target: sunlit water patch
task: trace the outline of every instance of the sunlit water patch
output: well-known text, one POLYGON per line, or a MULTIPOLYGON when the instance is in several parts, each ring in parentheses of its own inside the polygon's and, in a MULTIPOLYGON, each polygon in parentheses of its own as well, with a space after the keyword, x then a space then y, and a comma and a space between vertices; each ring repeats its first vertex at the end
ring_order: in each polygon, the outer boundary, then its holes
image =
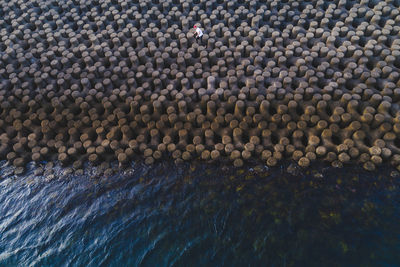
POLYGON ((400 181, 396 174, 384 168, 375 173, 367 173, 358 168, 331 169, 317 166, 305 171, 292 166, 270 169, 263 166, 250 166, 242 169, 224 168, 220 165, 198 164, 176 166, 170 163, 161 163, 152 167, 136 164, 133 168, 109 177, 98 177, 95 169, 87 167, 84 175, 66 174, 62 168, 55 167, 54 176, 34 176, 34 170, 38 168, 31 166, 24 176, 16 177, 12 175, 12 168, 3 164, 1 168, 0 189, 0 266, 332 266, 397 266, 400 262, 400 181))

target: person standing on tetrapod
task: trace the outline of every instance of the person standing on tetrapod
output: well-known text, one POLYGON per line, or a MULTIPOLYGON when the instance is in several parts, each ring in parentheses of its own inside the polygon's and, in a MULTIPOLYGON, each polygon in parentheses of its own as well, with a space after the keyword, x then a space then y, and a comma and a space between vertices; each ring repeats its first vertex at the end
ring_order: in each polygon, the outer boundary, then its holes
POLYGON ((203 31, 195 25, 194 28, 196 31, 195 30, 196 43, 199 39, 200 40, 200 44, 202 44, 202 41, 203 31))

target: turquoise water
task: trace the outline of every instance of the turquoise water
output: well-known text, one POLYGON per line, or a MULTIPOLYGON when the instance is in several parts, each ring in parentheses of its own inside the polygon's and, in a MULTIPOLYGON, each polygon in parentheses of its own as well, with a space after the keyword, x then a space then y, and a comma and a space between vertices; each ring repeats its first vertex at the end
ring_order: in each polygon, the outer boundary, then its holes
POLYGON ((367 173, 356 167, 337 169, 316 166, 306 171, 290 166, 290 174, 286 170, 287 164, 275 169, 255 165, 240 169, 226 168, 222 165, 198 164, 176 166, 170 163, 161 163, 151 167, 136 163, 131 169, 108 177, 99 176, 94 169, 87 167, 83 176, 66 175, 62 169, 55 167, 55 176, 34 176, 33 172, 37 167, 30 165, 28 173, 21 177, 13 177, 12 168, 2 163, 0 185, 0 266, 400 266, 400 180, 388 169, 383 168, 375 173, 367 173))

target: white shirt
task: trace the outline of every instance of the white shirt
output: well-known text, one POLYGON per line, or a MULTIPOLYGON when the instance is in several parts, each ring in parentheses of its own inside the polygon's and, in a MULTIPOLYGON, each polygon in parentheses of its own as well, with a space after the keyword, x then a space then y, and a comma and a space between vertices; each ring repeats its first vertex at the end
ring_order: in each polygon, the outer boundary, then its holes
POLYGON ((196 32, 198 37, 201 37, 203 34, 202 30, 200 28, 196 28, 196 32))

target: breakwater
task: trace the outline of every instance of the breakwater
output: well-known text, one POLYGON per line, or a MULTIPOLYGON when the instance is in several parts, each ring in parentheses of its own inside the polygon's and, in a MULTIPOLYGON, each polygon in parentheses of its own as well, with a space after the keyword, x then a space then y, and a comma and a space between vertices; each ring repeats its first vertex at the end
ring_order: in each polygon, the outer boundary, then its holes
POLYGON ((173 158, 177 163, 194 159, 210 160, 229 159, 238 167, 251 158, 260 158, 269 166, 274 166, 283 158, 293 159, 301 166, 308 167, 313 160, 321 159, 337 166, 352 162, 362 164, 365 169, 373 170, 383 162, 389 162, 396 167, 400 167, 400 97, 399 70, 400 66, 399 1, 223 1, 219 0, 163 1, 72 0, 60 1, 3 1, 0 6, 0 159, 5 159, 14 165, 17 173, 23 172, 27 162, 57 160, 63 165, 81 169, 84 162, 103 165, 107 171, 109 161, 117 160, 122 167, 138 156, 149 165, 166 156, 173 158), (196 42, 193 29, 195 24, 204 30, 203 42, 196 42))

